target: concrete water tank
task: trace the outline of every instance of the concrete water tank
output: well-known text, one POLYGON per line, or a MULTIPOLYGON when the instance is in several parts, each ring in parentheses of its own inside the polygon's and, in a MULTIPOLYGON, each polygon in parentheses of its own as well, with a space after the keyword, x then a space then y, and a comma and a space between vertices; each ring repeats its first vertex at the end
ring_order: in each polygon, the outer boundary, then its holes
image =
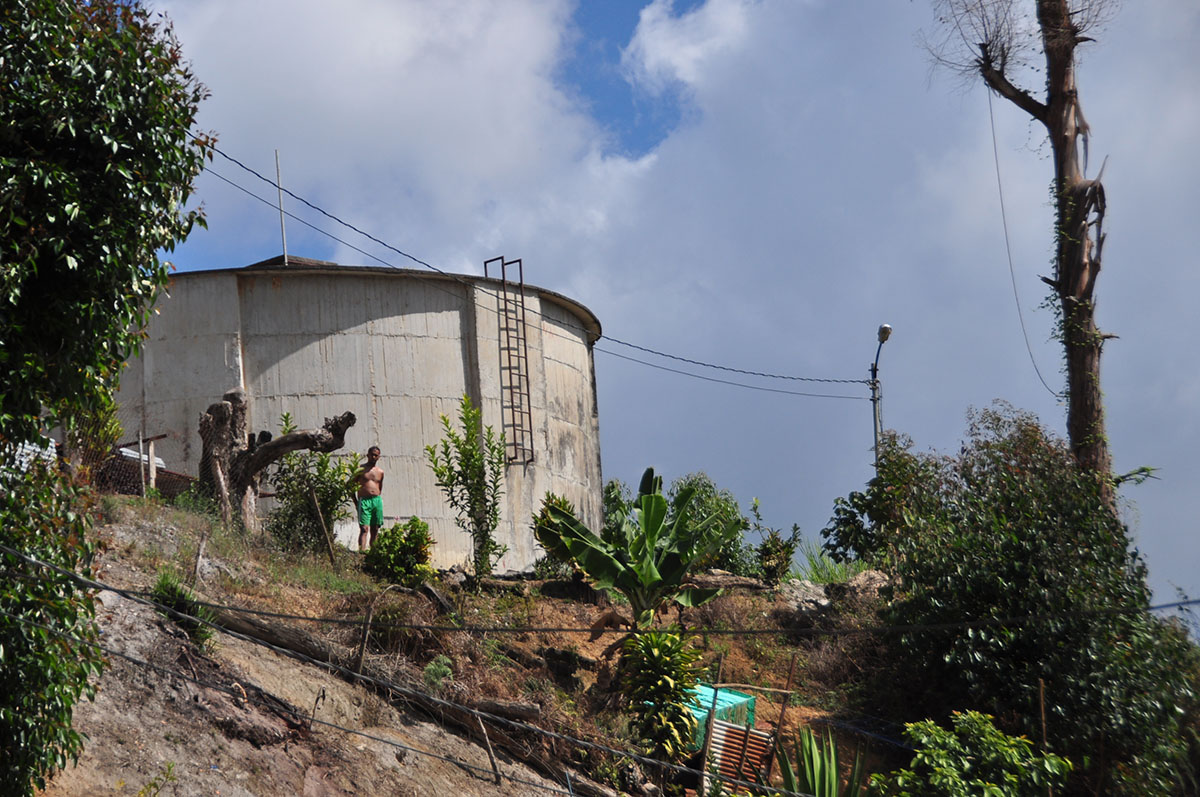
MULTIPOLYGON (((144 435, 167 434, 157 452, 173 469, 197 475, 201 451, 197 417, 231 388, 243 388, 249 403, 249 429, 278 432, 280 414, 288 411, 301 429, 320 426, 324 419, 351 410, 359 420, 347 435, 346 447, 363 454, 370 445, 380 445, 385 473, 384 507, 387 524, 416 514, 429 523, 435 539, 434 565, 445 567, 470 560, 470 536, 459 530, 427 463, 423 448, 442 439, 441 414, 457 420, 458 402, 464 393, 482 408, 484 423, 505 432, 510 444, 498 541, 510 548, 496 572, 527 569, 539 554, 528 524, 547 490, 573 501, 583 522, 596 529, 601 521, 601 478, 597 410, 592 345, 600 336, 600 323, 586 307, 560 294, 508 280, 387 268, 357 267, 293 257, 284 265, 281 257, 244 267, 175 274, 151 321, 142 353, 128 362, 117 399, 127 428, 133 418, 144 435)), ((347 542, 357 530, 350 523, 340 529, 340 539, 347 542)))

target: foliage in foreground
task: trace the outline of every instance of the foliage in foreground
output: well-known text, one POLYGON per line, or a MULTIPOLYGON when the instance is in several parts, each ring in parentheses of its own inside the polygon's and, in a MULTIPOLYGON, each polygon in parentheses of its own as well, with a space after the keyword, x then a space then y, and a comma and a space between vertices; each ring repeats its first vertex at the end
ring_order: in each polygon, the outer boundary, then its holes
POLYGON ((597 536, 563 507, 552 502, 545 502, 534 529, 535 538, 549 555, 561 561, 573 561, 591 578, 597 588, 620 593, 630 604, 634 622, 638 628, 648 628, 652 623, 655 611, 670 600, 684 606, 698 606, 716 597, 720 590, 688 586, 686 582, 698 563, 722 548, 732 536, 740 536, 740 524, 716 516, 698 517, 678 509, 686 509, 691 497, 689 490, 682 490, 675 498, 676 512, 669 512, 667 501, 661 491, 662 480, 649 467, 642 477, 638 496, 621 522, 606 529, 604 538, 597 536))
POLYGON ((822 740, 810 728, 804 727, 796 733, 793 741, 795 765, 790 758, 781 739, 776 749, 776 756, 784 790, 814 797, 858 797, 864 784, 865 773, 861 748, 857 753, 844 790, 840 788, 840 774, 836 741, 828 730, 822 740))
POLYGON ((437 573, 430 567, 430 548, 435 543, 429 533, 429 525, 414 515, 403 526, 397 523, 381 532, 365 556, 364 566, 368 573, 391 583, 412 587, 433 579, 437 573))
MULTIPOLYGON (((73 419, 98 416, 110 403, 122 362, 136 349, 153 300, 167 280, 167 265, 157 256, 185 238, 200 214, 182 210, 211 142, 188 135, 205 89, 193 78, 171 33, 135 1, 11 0, 0 5, 0 313, 4 329, 0 365, 0 543, 69 570, 86 569, 92 550, 86 540, 89 507, 78 489, 62 476, 39 466, 15 466, 15 446, 40 439, 45 426, 65 418, 70 435, 73 419)), ((87 680, 101 669, 92 597, 68 578, 33 569, 11 555, 2 555, 6 575, 0 585, 0 793, 29 795, 81 751, 81 736, 71 728, 72 708, 80 696, 94 693, 87 680)))
POLYGON ((157 257, 185 238, 200 214, 182 209, 208 152, 209 138, 188 136, 200 101, 207 94, 183 60, 174 35, 136 2, 40 0, 10 0, 0 5, 0 87, 0 176, 0 318, 4 319, 4 343, 0 358, 0 438, 15 441, 35 439, 45 410, 101 410, 125 359, 135 350, 155 296, 168 278, 168 266, 157 257))
POLYGON ((890 570, 894 581, 887 621, 909 629, 898 636, 888 680, 909 684, 901 710, 909 716, 944 717, 951 709, 972 708, 1003 718, 1006 730, 1040 736, 1039 682, 1043 684, 1049 746, 1079 763, 1072 788, 1123 794, 1170 794, 1189 771, 1183 718, 1197 706, 1193 683, 1197 651, 1181 630, 1150 615, 1145 565, 1131 548, 1127 531, 1111 512, 1097 475, 1081 470, 1064 442, 1047 434, 1032 416, 1001 406, 972 414, 968 440, 957 457, 916 455, 894 437, 882 445, 879 477, 863 492, 838 504, 826 546, 835 557, 855 556, 890 570))
POLYGON ((460 401, 459 422, 463 431, 456 430, 447 416, 440 416, 445 436, 439 446, 427 445, 425 451, 438 485, 443 491, 451 508, 456 512, 456 522, 459 528, 471 535, 473 547, 473 573, 476 579, 490 576, 496 563, 507 551, 507 547, 495 541, 494 533, 500 522, 501 484, 505 469, 505 435, 496 436, 491 426, 483 427, 481 410, 473 406, 468 395, 464 395, 460 401))
POLYGON ((631 729, 646 744, 646 753, 652 758, 674 762, 681 760, 693 742, 699 722, 688 706, 694 699, 694 690, 698 682, 700 651, 689 645, 681 634, 668 631, 651 631, 629 636, 623 646, 619 674, 622 694, 634 718, 631 729))
MULTIPOLYGON (((320 551, 325 549, 326 541, 322 520, 332 535, 336 524, 351 517, 352 490, 348 487, 352 478, 360 469, 357 454, 336 456, 330 453, 304 450, 287 453, 274 464, 268 480, 275 490, 277 505, 268 515, 266 528, 279 545, 289 551, 320 551), (320 510, 320 517, 312 504, 314 494, 320 510)), ((285 412, 280 418, 281 434, 288 434, 297 430, 290 414, 285 412)))
MULTIPOLYGON (((79 757, 83 739, 71 726, 72 709, 82 695, 91 700, 96 689, 89 679, 99 675, 104 660, 93 645, 99 640, 92 595, 79 588, 70 578, 0 551, 0 566, 6 574, 0 580, 0 794, 29 795, 44 787, 48 777, 79 757)), ((87 497, 60 472, 36 462, 23 470, 15 465, 11 448, 0 453, 0 544, 46 563, 89 577, 94 546, 88 542, 87 497)))
POLYGON ((1032 743, 1024 737, 1008 736, 994 727, 991 717, 974 711, 955 712, 952 717, 953 730, 943 729, 931 720, 907 724, 905 737, 916 750, 910 767, 885 775, 876 774, 870 779, 873 793, 894 797, 1024 797, 1062 788, 1073 766, 1069 760, 1052 754, 1039 755, 1034 753, 1032 743))

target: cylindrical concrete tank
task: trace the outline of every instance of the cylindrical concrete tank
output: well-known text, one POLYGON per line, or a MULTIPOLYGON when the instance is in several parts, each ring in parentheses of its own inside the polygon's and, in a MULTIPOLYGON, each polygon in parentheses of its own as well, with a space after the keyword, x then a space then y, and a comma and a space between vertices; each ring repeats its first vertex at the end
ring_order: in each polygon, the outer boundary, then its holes
POLYGON ((599 322, 589 310, 564 296, 541 289, 486 278, 384 268, 355 267, 291 257, 286 267, 280 257, 242 268, 176 274, 150 325, 143 352, 126 365, 118 398, 122 418, 137 418, 144 435, 168 434, 157 449, 169 468, 197 475, 201 450, 197 426, 199 415, 231 388, 242 387, 249 403, 249 429, 277 432, 281 413, 288 412, 300 428, 319 427, 325 419, 350 409, 359 420, 347 435, 347 448, 361 453, 378 444, 383 452, 385 515, 388 523, 417 515, 429 523, 436 540, 433 563, 443 567, 470 561, 471 537, 458 529, 425 457, 424 447, 442 440, 441 415, 457 420, 458 401, 465 393, 482 409, 484 422, 514 440, 525 438, 527 452, 510 446, 498 540, 509 549, 496 571, 527 569, 540 553, 531 535, 530 519, 548 490, 573 501, 583 521, 595 529, 601 522, 601 473, 592 345, 600 335, 599 322))

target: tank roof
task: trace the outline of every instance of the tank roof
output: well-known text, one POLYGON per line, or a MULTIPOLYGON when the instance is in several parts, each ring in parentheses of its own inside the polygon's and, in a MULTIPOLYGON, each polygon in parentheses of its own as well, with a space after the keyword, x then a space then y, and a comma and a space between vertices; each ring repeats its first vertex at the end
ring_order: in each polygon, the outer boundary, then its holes
MULTIPOLYGON (((282 272, 317 273, 345 273, 368 274, 480 284, 502 285, 500 279, 475 275, 467 275, 421 269, 407 269, 388 266, 349 265, 297 256, 289 254, 285 260, 282 254, 245 266, 183 272, 175 272, 174 278, 205 274, 278 274, 282 272)), ((560 293, 526 283, 525 288, 536 292, 541 299, 555 304, 579 318, 589 337, 589 343, 593 343, 602 336, 600 321, 591 310, 584 305, 560 293)))

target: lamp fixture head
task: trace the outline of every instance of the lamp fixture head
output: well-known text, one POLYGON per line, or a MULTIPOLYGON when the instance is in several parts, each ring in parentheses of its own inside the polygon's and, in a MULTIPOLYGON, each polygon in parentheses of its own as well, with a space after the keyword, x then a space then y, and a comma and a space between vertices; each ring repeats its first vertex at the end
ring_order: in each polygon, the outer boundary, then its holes
POLYGON ((888 324, 882 324, 878 330, 878 342, 881 344, 888 340, 892 332, 892 327, 888 324))

